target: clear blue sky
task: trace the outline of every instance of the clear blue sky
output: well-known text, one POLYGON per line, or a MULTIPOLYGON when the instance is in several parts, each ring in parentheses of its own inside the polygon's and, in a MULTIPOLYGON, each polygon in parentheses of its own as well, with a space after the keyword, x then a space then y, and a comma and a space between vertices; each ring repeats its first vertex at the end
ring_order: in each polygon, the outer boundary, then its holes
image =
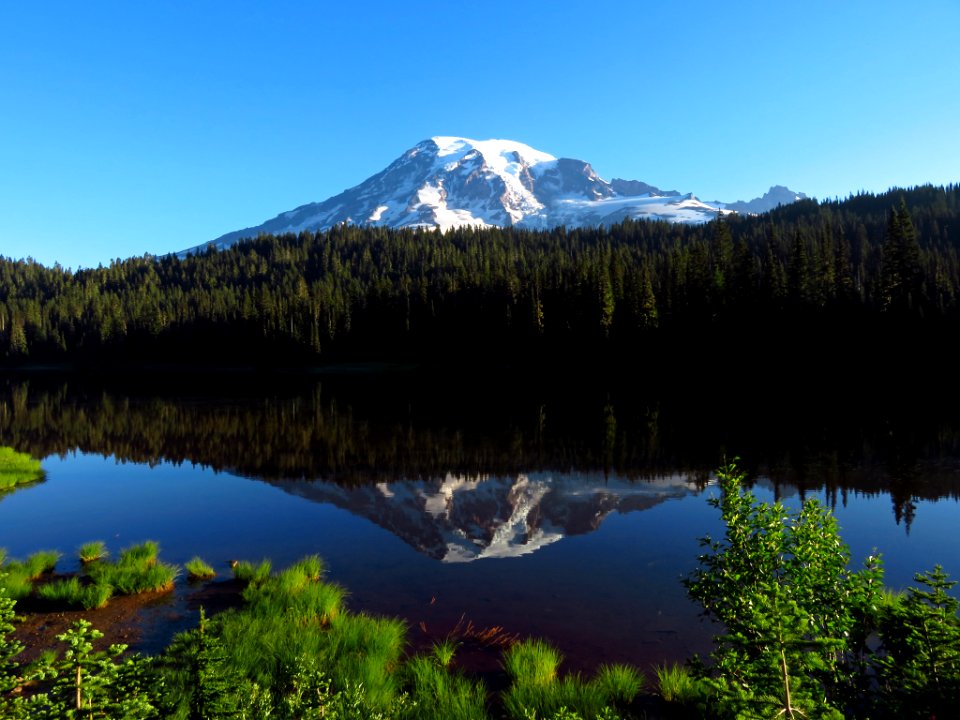
POLYGON ((960 182, 960 1, 729 2, 531 1, 435 2, 189 2, 0 2, 0 255, 88 268, 120 257, 182 250, 358 184, 427 136, 515 139, 557 156, 586 159, 602 177, 636 179, 710 200, 750 199, 779 183, 823 199, 898 186, 960 182))

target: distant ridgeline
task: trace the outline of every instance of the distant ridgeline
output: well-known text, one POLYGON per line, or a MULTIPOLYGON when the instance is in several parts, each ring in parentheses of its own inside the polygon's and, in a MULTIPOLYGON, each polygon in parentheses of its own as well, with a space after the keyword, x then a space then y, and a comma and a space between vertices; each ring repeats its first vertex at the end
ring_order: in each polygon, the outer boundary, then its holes
POLYGON ((0 260, 0 361, 8 367, 56 364, 87 368, 157 365, 228 367, 299 367, 362 361, 545 368, 618 366, 633 371, 732 369, 747 363, 775 378, 786 367, 823 367, 843 361, 829 373, 858 373, 884 360, 894 346, 908 347, 924 372, 954 370, 943 354, 960 325, 960 185, 899 190, 829 202, 801 201, 757 217, 728 216, 700 226, 628 221, 608 228, 525 231, 510 228, 440 232, 339 226, 327 232, 261 237, 229 248, 186 257, 134 258, 75 273, 24 261, 0 260))

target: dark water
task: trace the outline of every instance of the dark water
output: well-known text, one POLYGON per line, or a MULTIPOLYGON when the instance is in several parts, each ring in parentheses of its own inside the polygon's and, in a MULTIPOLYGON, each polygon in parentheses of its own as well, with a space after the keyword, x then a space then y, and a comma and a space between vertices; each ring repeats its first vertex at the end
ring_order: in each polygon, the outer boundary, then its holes
MULTIPOLYGON (((907 403, 854 407, 801 397, 773 406, 767 397, 686 396, 552 382, 511 386, 403 378, 258 381, 241 376, 185 384, 171 379, 103 384, 35 378, 9 380, 0 394, 0 441, 44 458, 47 481, 0 497, 0 545, 17 557, 48 546, 65 552, 62 569, 77 567, 71 554, 82 542, 103 538, 114 551, 146 539, 159 540, 165 560, 181 564, 198 553, 227 577, 229 559, 271 558, 280 567, 312 552, 326 558, 330 578, 349 588, 351 608, 404 616, 415 641, 439 639, 459 623, 548 638, 565 653, 572 668, 589 668, 601 662, 663 663, 708 650, 710 630, 685 596, 680 579, 695 566, 699 536, 721 532, 716 512, 705 500, 717 495, 710 474, 724 456, 740 455, 760 499, 795 503, 816 496, 834 508, 856 563, 877 547, 885 556, 888 584, 903 588, 917 571, 941 562, 949 572, 960 572, 958 434, 949 412, 919 414, 907 403)), ((149 614, 142 649, 156 650, 196 616, 185 604, 192 589, 182 582, 173 596, 149 614)))

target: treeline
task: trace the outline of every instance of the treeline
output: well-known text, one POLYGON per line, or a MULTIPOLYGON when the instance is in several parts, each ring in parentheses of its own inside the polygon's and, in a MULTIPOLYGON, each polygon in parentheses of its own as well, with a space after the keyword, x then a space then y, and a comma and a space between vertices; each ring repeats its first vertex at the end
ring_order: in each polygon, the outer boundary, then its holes
POLYGON ((761 341, 768 346, 826 344, 826 337, 859 347, 897 331, 903 337, 937 338, 960 317, 960 185, 900 190, 830 202, 802 201, 759 217, 726 217, 701 226, 629 221, 608 228, 529 231, 510 229, 463 229, 447 232, 339 226, 327 232, 263 236, 226 249, 185 257, 139 257, 76 272, 25 261, 0 260, 0 357, 7 366, 56 363, 87 367, 152 364, 289 367, 362 360, 513 365, 617 359, 629 364, 658 357, 681 358, 712 340, 761 341))

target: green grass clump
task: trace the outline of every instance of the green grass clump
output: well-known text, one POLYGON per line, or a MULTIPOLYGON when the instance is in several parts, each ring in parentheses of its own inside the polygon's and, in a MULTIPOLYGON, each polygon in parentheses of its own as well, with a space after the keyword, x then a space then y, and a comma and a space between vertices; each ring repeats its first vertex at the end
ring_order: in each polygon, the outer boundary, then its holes
POLYGON ((450 673, 432 654, 428 656, 415 656, 406 663, 405 672, 412 686, 412 696, 417 709, 416 716, 419 720, 486 720, 488 716, 486 709, 487 700, 486 691, 482 683, 472 681, 457 673, 450 673))
POLYGON ((5 550, 0 550, 0 586, 6 589, 8 597, 17 600, 29 596, 33 590, 33 581, 39 578, 44 574, 53 570, 61 554, 54 551, 39 551, 28 557, 26 561, 9 560, 5 550))
POLYGON ((95 584, 110 585, 116 594, 129 595, 152 591, 165 591, 171 589, 180 569, 176 566, 158 561, 159 546, 156 542, 148 541, 139 545, 133 546, 122 551, 120 556, 116 562, 103 561, 91 564, 86 571, 95 584))
POLYGON ((319 555, 311 555, 303 558, 296 562, 290 569, 301 573, 307 578, 313 581, 319 581, 325 569, 323 561, 319 555))
POLYGON ((565 717, 596 718, 601 715, 607 705, 603 691, 595 683, 585 682, 576 674, 541 685, 513 684, 503 693, 501 699, 508 716, 517 720, 525 720, 530 717, 542 718, 565 717))
POLYGON ((36 580, 44 574, 52 571, 55 567, 57 562, 61 556, 59 552, 51 550, 41 550, 30 555, 23 565, 27 572, 28 576, 31 580, 36 580))
POLYGON ((406 643, 406 625, 400 620, 349 613, 343 606, 344 588, 316 579, 322 568, 320 563, 308 558, 273 576, 269 575, 270 565, 237 564, 238 576, 252 579, 244 591, 245 607, 220 613, 211 624, 216 630, 219 645, 225 652, 224 664, 238 676, 256 684, 266 692, 285 694, 293 681, 292 668, 301 673, 323 672, 337 690, 362 687, 363 717, 374 717, 390 708, 399 698, 399 680, 397 676, 406 643), (259 575, 259 582, 251 581, 259 575))
POLYGON ((265 559, 255 566, 250 561, 240 561, 234 565, 233 570, 235 579, 252 584, 260 584, 269 578, 273 566, 269 560, 265 559))
POLYGON ((432 651, 432 655, 437 664, 443 668, 449 668, 451 664, 459 644, 450 638, 445 639, 433 645, 432 651))
POLYGON ((28 454, 17 452, 12 447, 0 447, 0 492, 9 491, 20 485, 41 481, 45 477, 39 460, 33 458, 28 454))
POLYGON ((81 607, 88 610, 105 607, 112 594, 112 589, 109 585, 95 584, 83 585, 78 577, 73 577, 57 581, 39 586, 35 591, 38 597, 51 603, 72 607, 81 607))
POLYGON ((621 708, 629 705, 644 688, 644 677, 632 666, 621 664, 605 664, 599 668, 593 682, 603 693, 608 703, 614 704, 621 708))
POLYGON ((700 683, 692 675, 688 670, 681 665, 675 664, 670 666, 657 666, 655 670, 658 679, 660 696, 665 702, 691 708, 702 700, 704 693, 700 683))
POLYGON ((15 562, 9 562, 0 567, 0 587, 5 589, 8 597, 14 600, 18 600, 27 597, 33 591, 33 584, 26 570, 21 563, 15 562))
POLYGON ((555 681, 562 656, 556 649, 539 639, 528 639, 512 646, 504 653, 503 666, 514 684, 533 686, 543 686, 555 681))
POLYGON ((154 541, 149 540, 137 545, 135 545, 123 550, 116 564, 129 567, 144 568, 155 563, 159 554, 159 544, 154 541))
POLYGON ((188 561, 184 566, 190 580, 209 580, 215 577, 216 574, 213 568, 198 556, 188 561))
POLYGON ((106 558, 109 554, 104 541, 93 541, 84 544, 79 548, 78 555, 80 562, 85 565, 106 558))

